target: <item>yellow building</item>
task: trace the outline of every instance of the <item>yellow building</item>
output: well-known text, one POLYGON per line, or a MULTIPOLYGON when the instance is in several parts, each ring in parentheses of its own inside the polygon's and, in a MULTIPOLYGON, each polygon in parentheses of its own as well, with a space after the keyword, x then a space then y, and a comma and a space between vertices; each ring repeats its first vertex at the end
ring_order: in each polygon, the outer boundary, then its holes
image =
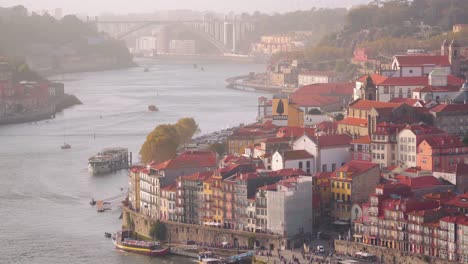
POLYGON ((298 105, 290 101, 288 95, 284 94, 274 94, 272 101, 272 114, 273 124, 279 126, 304 126, 304 112, 300 109, 298 105))
POLYGON ((140 210, 140 173, 148 170, 145 167, 141 166, 135 166, 130 169, 129 174, 129 204, 133 210, 138 211, 140 210))
POLYGON ((352 204, 365 202, 367 198, 375 189, 380 179, 380 172, 379 165, 368 162, 352 160, 334 172, 330 180, 331 184, 331 216, 333 221, 347 222, 350 220, 352 204))
POLYGON ((331 195, 331 186, 330 179, 334 173, 332 172, 321 172, 313 175, 313 195, 314 193, 313 199, 317 199, 317 201, 313 201, 314 208, 315 212, 314 219, 314 225, 318 226, 320 221, 323 221, 323 219, 327 219, 330 217, 331 205, 330 207, 331 195))
POLYGON ((213 177, 209 177, 203 181, 203 202, 201 207, 199 208, 203 211, 201 212, 203 216, 202 219, 204 223, 208 223, 213 222, 213 217, 211 213, 212 208, 213 194, 213 187, 212 189, 213 181, 213 177))
POLYGON ((219 171, 218 169, 213 176, 212 191, 211 214, 214 222, 219 226, 224 226, 224 194, 222 186, 222 176, 219 171))
POLYGON ((228 144, 228 153, 245 154, 245 148, 251 146, 264 140, 268 138, 275 137, 278 129, 279 128, 271 124, 265 124, 255 123, 257 124, 248 125, 240 128, 234 131, 232 135, 228 136, 227 140, 228 144))

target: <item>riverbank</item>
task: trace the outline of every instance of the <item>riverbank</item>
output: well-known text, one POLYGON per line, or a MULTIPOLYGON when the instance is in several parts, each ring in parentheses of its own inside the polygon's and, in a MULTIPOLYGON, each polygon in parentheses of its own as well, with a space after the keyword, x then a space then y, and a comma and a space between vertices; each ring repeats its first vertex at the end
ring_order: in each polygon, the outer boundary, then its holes
POLYGON ((0 125, 4 125, 34 122, 47 119, 55 118, 55 114, 69 107, 76 105, 83 104, 75 95, 64 94, 62 97, 51 99, 50 105, 36 110, 35 111, 18 114, 14 114, 0 117, 0 125))
POLYGON ((223 62, 246 63, 250 64, 251 63, 265 63, 266 61, 259 57, 244 55, 226 54, 228 55, 215 55, 193 54, 186 55, 168 54, 158 54, 149 58, 158 59, 174 60, 183 61, 204 61, 223 62))
POLYGON ((278 86, 270 84, 255 82, 252 81, 252 75, 242 75, 240 76, 236 76, 226 79, 227 87, 228 88, 245 91, 270 92, 268 93, 290 93, 294 92, 295 88, 278 86))

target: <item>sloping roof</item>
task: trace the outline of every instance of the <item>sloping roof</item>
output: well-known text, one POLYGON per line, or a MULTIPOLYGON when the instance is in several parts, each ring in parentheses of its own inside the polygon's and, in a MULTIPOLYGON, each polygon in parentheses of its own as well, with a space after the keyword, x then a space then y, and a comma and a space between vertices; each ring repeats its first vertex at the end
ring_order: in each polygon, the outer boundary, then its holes
POLYGON ((401 103, 394 103, 378 101, 357 99, 351 103, 350 103, 349 107, 355 109, 366 110, 370 110, 373 108, 392 108, 392 109, 401 105, 401 103))
MULTIPOLYGON (((379 85, 387 79, 389 77, 377 74, 371 74, 371 78, 372 80, 375 85, 379 85)), ((357 79, 358 82, 364 83, 369 75, 366 74, 357 79)))
POLYGON ((468 104, 439 104, 429 109, 429 111, 434 112, 453 112, 468 113, 468 104))
POLYGON ((337 122, 328 121, 325 121, 315 124, 315 128, 319 131, 329 132, 336 131, 337 129, 337 122))
POLYGON ((370 136, 366 135, 368 136, 362 136, 352 140, 351 143, 352 144, 369 144, 371 143, 371 139, 370 136))
POLYGON ((451 65, 449 59, 447 55, 396 55, 395 58, 400 67, 403 66, 449 66, 451 65))
POLYGON ((394 98, 388 102, 395 103, 405 103, 411 106, 415 106, 418 103, 422 105, 420 106, 424 106, 425 105, 424 101, 418 99, 408 98, 394 98))
POLYGON ((357 176, 358 175, 371 169, 380 166, 377 164, 369 162, 352 160, 336 170, 336 172, 352 172, 351 177, 357 176))
POLYGON ((427 144, 433 148, 448 148, 459 147, 463 147, 467 146, 461 141, 459 137, 450 135, 445 135, 447 136, 436 136, 428 137, 423 140, 427 142, 427 144))
POLYGON ((175 191, 176 189, 176 183, 174 182, 171 184, 161 188, 161 190, 166 191, 175 191))
MULTIPOLYGON (((424 86, 429 85, 429 80, 428 76, 413 76, 411 77, 390 77, 388 78, 384 81, 379 84, 379 85, 384 86, 424 86)), ((447 84, 450 85, 461 86, 464 82, 464 80, 456 76, 452 75, 448 75, 447 78, 447 84)))
POLYGON ((304 150, 290 150, 288 151, 284 151, 282 154, 284 160, 291 160, 308 159, 313 158, 313 155, 304 150))
POLYGON ((432 176, 424 176, 412 178, 412 177, 405 176, 401 175, 397 175, 395 178, 401 183, 407 185, 411 187, 411 189, 420 189, 431 188, 435 186, 437 186, 444 185, 438 179, 432 176))
POLYGON ((353 83, 342 82, 340 83, 322 83, 306 85, 299 88, 292 94, 290 98, 294 98, 303 95, 312 95, 310 94, 326 96, 327 95, 331 96, 348 95, 352 95, 354 87, 353 83))
POLYGON ((175 158, 166 161, 155 165, 151 165, 152 168, 157 170, 174 169, 180 168, 201 167, 217 167, 216 158, 216 153, 211 151, 186 151, 175 158))
POLYGON ((300 169, 292 168, 287 168, 275 171, 274 171, 272 175, 279 176, 290 177, 295 176, 306 175, 307 173, 300 169))
POLYGON ((202 181, 211 176, 214 174, 214 171, 207 171, 203 172, 197 172, 190 175, 184 176, 181 178, 184 180, 194 181, 198 180, 202 181))
POLYGON ((460 208, 468 208, 468 193, 467 193, 456 196, 455 198, 454 198, 446 202, 445 201, 445 205, 450 206, 452 206, 460 208))
MULTIPOLYGON (((460 88, 458 85, 450 85, 442 86, 424 85, 426 86, 419 88, 421 89, 417 89, 418 92, 427 92, 425 93, 432 92, 458 92, 460 88)), ((416 89, 415 90, 416 92, 416 89)))
POLYGON ((283 139, 284 141, 286 137, 288 140, 292 137, 299 137, 303 135, 304 135, 304 131, 308 136, 312 136, 316 133, 314 128, 307 127, 293 126, 288 126, 286 127, 281 127, 278 131, 276 135, 278 137, 283 139))
POLYGON ((326 106, 338 103, 340 102, 340 99, 335 97, 327 96, 323 96, 315 94, 301 94, 297 95, 293 94, 291 96, 291 100, 300 106, 307 106, 312 107, 310 106, 321 107, 326 106))
POLYGON ((349 145, 352 139, 351 136, 344 134, 327 134, 329 135, 324 135, 316 137, 315 136, 315 141, 319 147, 329 147, 342 146, 349 145))
POLYGON ((335 122, 338 124, 350 125, 355 126, 367 127, 368 121, 367 119, 358 118, 352 117, 347 117, 342 120, 335 122))

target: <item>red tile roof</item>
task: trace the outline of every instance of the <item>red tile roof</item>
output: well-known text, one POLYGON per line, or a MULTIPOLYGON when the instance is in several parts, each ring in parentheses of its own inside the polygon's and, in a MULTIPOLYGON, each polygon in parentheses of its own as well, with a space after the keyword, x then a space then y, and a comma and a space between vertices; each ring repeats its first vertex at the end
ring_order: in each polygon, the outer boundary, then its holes
POLYGON ((316 137, 315 138, 315 142, 321 147, 332 147, 349 145, 352 139, 349 135, 343 134, 327 134, 329 135, 324 135, 316 137))
POLYGON ((429 109, 430 112, 451 112, 468 113, 468 104, 439 104, 429 109))
POLYGON ((331 178, 334 173, 335 172, 318 172, 320 173, 316 173, 312 176, 317 178, 320 179, 327 179, 331 178))
MULTIPOLYGON (((365 172, 371 169, 379 166, 380 165, 374 163, 361 161, 352 160, 336 170, 337 174, 339 172, 352 172, 351 177, 353 177, 365 172)), ((335 176, 338 177, 338 175, 335 176)))
POLYGON ((161 190, 166 191, 176 191, 176 184, 175 182, 171 184, 161 188, 161 190))
POLYGON ((354 87, 354 84, 350 83, 346 83, 326 83, 314 84, 303 86, 298 89, 293 93, 291 98, 307 95, 320 95, 324 96, 327 95, 331 96, 348 95, 352 95, 354 87))
POLYGON ((324 121, 315 125, 316 129, 319 131, 328 132, 332 132, 337 130, 337 122, 325 121, 324 121))
POLYGON ((277 186, 277 185, 275 182, 274 184, 266 185, 263 186, 258 188, 258 189, 263 190, 276 190, 277 186))
POLYGON ((293 126, 288 126, 286 127, 281 127, 278 131, 276 135, 277 137, 282 138, 287 138, 288 140, 292 137, 296 138, 301 136, 304 135, 304 131, 307 135, 312 136, 316 133, 314 128, 305 127, 293 126))
POLYGON ((272 172, 275 174, 273 175, 279 176, 290 177, 295 176, 306 175, 307 173, 300 169, 292 168, 286 168, 288 169, 283 169, 272 172))
POLYGON ((198 180, 202 181, 213 175, 214 175, 214 171, 207 171, 203 172, 200 172, 194 173, 190 175, 184 176, 181 178, 184 180, 192 181, 196 181, 198 180))
POLYGON ((290 150, 288 151, 284 151, 282 154, 284 160, 293 160, 308 159, 313 158, 313 155, 304 150, 290 150))
POLYGON ((448 66, 452 65, 450 63, 447 55, 396 55, 395 58, 400 67, 409 66, 448 66))
POLYGON ((367 119, 364 119, 352 117, 347 117, 340 121, 335 122, 338 124, 341 124, 355 126, 367 127, 368 122, 367 119))
POLYGON ((464 147, 468 146, 466 145, 461 141, 459 137, 450 135, 447 135, 443 136, 434 136, 425 138, 420 144, 421 144, 425 141, 430 146, 433 148, 449 148, 460 147, 464 147))
POLYGON ((394 103, 378 101, 357 99, 351 103, 350 103, 349 107, 355 109, 366 110, 370 110, 373 108, 390 108, 392 109, 401 105, 400 103, 394 103))
MULTIPOLYGON (((429 81, 428 76, 414 76, 412 77, 389 77, 379 85, 383 86, 424 86, 429 85, 429 81)), ((461 86, 464 82, 464 80, 456 76, 452 75, 448 75, 447 78, 447 84, 450 85, 456 85, 461 86)))
POLYGON ((446 202, 445 205, 450 206, 452 206, 460 208, 468 208, 468 193, 463 194, 459 195, 452 199, 446 202))
POLYGON ((371 138, 368 136, 363 136, 359 137, 351 141, 351 144, 370 144, 371 142, 371 138))
POLYGON ((425 86, 420 88, 414 89, 414 91, 419 92, 458 92, 460 89, 461 88, 457 85, 436 86, 431 85, 427 85, 425 86))
POLYGON ((335 104, 342 102, 339 98, 330 96, 323 96, 315 94, 292 94, 290 97, 291 100, 300 106, 317 107, 322 107, 335 104))
POLYGON ((405 103, 411 106, 415 106, 418 102, 421 106, 423 106, 425 105, 424 101, 418 99, 408 98, 394 98, 388 102, 395 103, 405 103))
POLYGON ((157 170, 174 169, 180 168, 201 167, 217 167, 216 153, 211 151, 186 151, 175 158, 155 165, 151 165, 152 168, 157 170))
POLYGON ((398 174, 395 178, 401 183, 407 185, 411 187, 411 189, 420 189, 431 188, 437 186, 444 185, 438 179, 432 176, 424 176, 412 178, 407 176, 399 175, 398 174))
MULTIPOLYGON (((379 85, 380 84, 388 78, 387 76, 383 76, 378 74, 372 74, 371 77, 372 80, 375 85, 379 85)), ((369 75, 364 75, 357 79, 358 82, 364 83, 366 80, 368 76, 369 75)))

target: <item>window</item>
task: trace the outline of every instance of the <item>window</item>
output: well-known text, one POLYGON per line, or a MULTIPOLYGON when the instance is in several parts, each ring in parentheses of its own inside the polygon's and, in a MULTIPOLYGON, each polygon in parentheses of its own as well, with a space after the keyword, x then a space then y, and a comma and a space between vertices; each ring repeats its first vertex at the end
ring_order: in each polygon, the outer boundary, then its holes
POLYGON ((303 162, 302 161, 298 163, 299 170, 300 169, 304 168, 303 167, 303 162))
POLYGON ((336 163, 333 163, 332 166, 332 171, 335 171, 336 169, 336 163))
POLYGON ((347 183, 347 189, 350 189, 350 183, 347 183))
POLYGON ((383 154, 381 154, 381 159, 385 159, 385 155, 383 154))

